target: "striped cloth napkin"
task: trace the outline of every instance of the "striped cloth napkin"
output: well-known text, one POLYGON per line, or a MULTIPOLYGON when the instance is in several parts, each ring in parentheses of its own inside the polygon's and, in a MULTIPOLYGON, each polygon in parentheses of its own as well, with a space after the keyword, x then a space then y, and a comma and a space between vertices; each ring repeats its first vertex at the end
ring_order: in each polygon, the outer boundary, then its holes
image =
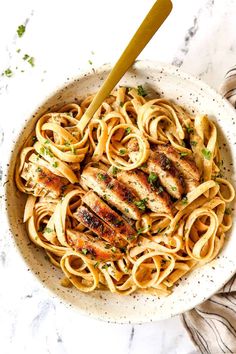
MULTIPOLYGON (((236 274, 218 293, 205 302, 201 304, 192 310, 187 312, 182 315, 182 319, 185 326, 191 336, 191 338, 196 345, 201 354, 212 354, 231 353, 236 354, 236 274)), ((232 105, 236 108, 236 66, 235 66, 226 73, 225 80, 220 90, 221 94, 230 101, 232 105)))

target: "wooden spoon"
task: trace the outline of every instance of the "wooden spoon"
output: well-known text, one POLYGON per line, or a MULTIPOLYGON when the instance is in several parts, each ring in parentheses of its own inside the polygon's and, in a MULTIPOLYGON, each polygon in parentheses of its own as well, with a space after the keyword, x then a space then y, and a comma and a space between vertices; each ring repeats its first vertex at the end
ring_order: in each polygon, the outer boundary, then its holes
POLYGON ((129 68, 134 62, 137 57, 145 47, 150 40, 163 23, 170 13, 172 9, 172 4, 171 0, 157 0, 149 12, 146 16, 134 35, 123 52, 115 65, 99 90, 93 99, 86 111, 81 118, 78 124, 78 128, 82 134, 84 130, 88 123, 91 119, 102 103, 129 68))

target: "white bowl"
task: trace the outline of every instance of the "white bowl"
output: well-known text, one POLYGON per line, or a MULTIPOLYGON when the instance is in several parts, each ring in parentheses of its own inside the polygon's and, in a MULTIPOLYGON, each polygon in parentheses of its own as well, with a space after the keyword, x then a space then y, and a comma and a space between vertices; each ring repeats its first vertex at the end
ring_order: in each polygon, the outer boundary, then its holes
MULTIPOLYGON (((9 166, 6 178, 10 182, 6 184, 6 209, 11 231, 18 249, 28 266, 42 284, 68 305, 73 307, 83 313, 103 320, 121 323, 140 323, 161 320, 185 312, 210 297, 224 285, 236 271, 236 260, 235 253, 236 245, 235 224, 228 234, 224 247, 219 256, 214 260, 201 268, 195 270, 180 280, 170 296, 161 298, 148 295, 135 294, 125 297, 102 291, 85 294, 80 292, 74 288, 65 288, 60 285, 60 280, 63 276, 61 271, 49 263, 44 257, 44 252, 29 242, 25 227, 22 223, 22 218, 25 201, 25 196, 16 189, 13 176, 15 162, 24 141, 34 126, 39 116, 49 109, 60 106, 75 99, 79 99, 97 91, 111 68, 107 65, 95 71, 81 76, 73 80, 54 93, 37 110, 34 115, 24 122, 24 128, 19 134, 18 142, 13 146, 9 159, 9 166)), ((147 61, 138 61, 126 74, 121 81, 121 85, 129 86, 146 85, 149 89, 174 100, 194 113, 206 113, 217 123, 222 155, 223 155, 226 177, 235 183, 235 175, 232 163, 232 157, 236 155, 236 131, 235 127, 236 113, 232 106, 211 88, 199 80, 181 72, 178 68, 147 61)))

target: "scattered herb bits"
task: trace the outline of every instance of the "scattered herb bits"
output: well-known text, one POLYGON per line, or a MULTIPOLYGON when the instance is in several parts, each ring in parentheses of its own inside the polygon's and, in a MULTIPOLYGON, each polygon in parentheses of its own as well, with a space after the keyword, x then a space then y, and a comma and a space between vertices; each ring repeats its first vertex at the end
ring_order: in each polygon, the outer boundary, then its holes
POLYGON ((148 200, 148 198, 145 198, 139 201, 135 201, 134 203, 140 210, 145 211, 146 209, 146 204, 148 200))
POLYGON ((181 202, 183 206, 184 205, 187 205, 188 204, 188 200, 186 196, 184 197, 183 197, 181 202))
POLYGON ((21 38, 25 32, 26 27, 24 26, 26 25, 19 25, 17 29, 18 38, 19 36, 21 38))
POLYGON ((122 155, 126 154, 126 150, 125 149, 121 149, 120 148, 119 153, 122 155))
POLYGON ((158 179, 158 176, 153 172, 151 172, 148 177, 148 181, 150 184, 154 184, 158 179))
POLYGON ((2 76, 5 76, 9 78, 13 76, 13 73, 11 69, 9 68, 5 70, 2 74, 2 76))
POLYGON ((203 155, 206 160, 210 160, 212 155, 211 151, 206 148, 202 149, 201 151, 203 155))
POLYGON ((53 232, 53 229, 49 228, 50 227, 45 227, 44 232, 49 233, 53 232))
POLYGON ((104 181, 106 179, 106 175, 101 173, 99 173, 98 172, 97 177, 99 180, 104 181))
POLYGON ((147 95, 146 91, 145 90, 142 85, 139 85, 137 88, 138 95, 144 97, 148 96, 147 95))

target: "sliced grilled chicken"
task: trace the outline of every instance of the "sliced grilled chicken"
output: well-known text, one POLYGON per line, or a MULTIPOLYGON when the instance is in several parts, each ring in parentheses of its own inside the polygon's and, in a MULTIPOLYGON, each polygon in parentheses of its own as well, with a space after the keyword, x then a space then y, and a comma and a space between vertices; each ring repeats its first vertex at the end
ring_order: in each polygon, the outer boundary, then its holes
POLYGON ((122 171, 118 172, 117 176, 118 180, 119 180, 125 184, 132 190, 137 194, 140 199, 146 199, 146 204, 148 208, 155 212, 160 212, 165 213, 172 214, 171 208, 172 204, 169 196, 163 189, 158 182, 158 178, 156 174, 152 173, 149 177, 143 172, 140 170, 134 170, 130 171, 122 171))
POLYGON ((25 186, 32 188, 34 196, 47 196, 53 198, 58 198, 60 195, 64 186, 68 184, 68 181, 64 178, 56 175, 46 168, 41 166, 38 166, 30 162, 24 164, 23 170, 20 176, 27 181, 25 186))
POLYGON ((78 207, 76 211, 73 215, 73 216, 85 226, 91 230, 97 235, 108 242, 112 245, 119 247, 124 247, 125 243, 124 240, 117 237, 115 231, 103 221, 90 211, 86 206, 82 205, 82 206, 78 207))
POLYGON ((199 185, 200 173, 194 161, 190 158, 186 156, 181 155, 181 153, 180 153, 170 145, 158 145, 157 150, 157 151, 165 154, 175 165, 184 178, 185 180, 186 188, 186 192, 188 192, 192 190, 198 186, 199 185))
MULTIPOLYGON (((162 153, 152 151, 148 160, 142 166, 143 171, 150 174, 151 172, 156 173, 162 185, 171 196, 177 199, 181 198, 181 196, 185 190, 185 185, 183 177, 181 175, 170 159, 169 159, 162 153)), ((135 139, 131 139, 128 144, 129 155, 134 162, 137 156, 138 145, 135 139)))
POLYGON ((157 174, 162 185, 169 194, 176 199, 180 199, 184 191, 184 180, 178 170, 170 160, 162 153, 157 152, 153 152, 150 157, 147 161, 147 166, 146 168, 149 173, 153 172, 157 174))
POLYGON ((138 200, 136 196, 123 184, 117 180, 111 177, 106 173, 102 170, 96 168, 88 167, 84 169, 84 170, 81 176, 83 183, 92 189, 110 204, 114 206, 130 219, 138 220, 141 216, 141 212, 135 204, 138 200))
POLYGON ((93 259, 103 261, 114 261, 122 258, 122 254, 118 248, 112 246, 101 240, 97 239, 90 235, 73 230, 69 229, 67 231, 67 241, 70 246, 75 250, 81 252, 87 256, 93 259))
POLYGON ((85 204, 87 204, 92 211, 96 214, 105 222, 116 232, 116 236, 119 240, 119 243, 121 243, 121 239, 125 240, 124 246, 129 242, 133 242, 137 236, 137 232, 118 214, 112 209, 92 191, 88 191, 82 198, 85 204))

